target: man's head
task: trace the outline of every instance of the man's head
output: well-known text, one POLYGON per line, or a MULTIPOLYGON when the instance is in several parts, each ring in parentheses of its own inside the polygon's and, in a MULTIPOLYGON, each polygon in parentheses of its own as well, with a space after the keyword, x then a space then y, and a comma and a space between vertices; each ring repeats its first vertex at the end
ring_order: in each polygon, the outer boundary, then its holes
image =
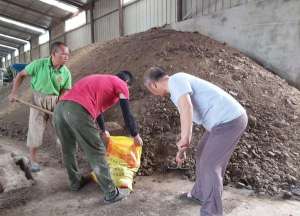
POLYGON ((144 76, 144 84, 151 93, 155 95, 162 96, 166 96, 168 93, 168 85, 167 80, 168 82, 169 77, 165 71, 162 68, 158 67, 151 67, 151 68, 147 70, 144 76))
POLYGON ((54 65, 54 66, 58 66, 63 65, 69 60, 69 55, 70 55, 68 47, 62 42, 53 42, 55 43, 51 44, 51 55, 52 61, 54 65))
POLYGON ((131 72, 127 71, 123 70, 125 71, 121 71, 116 74, 116 76, 117 76, 124 81, 130 86, 132 84, 133 80, 133 74, 132 76, 131 72))

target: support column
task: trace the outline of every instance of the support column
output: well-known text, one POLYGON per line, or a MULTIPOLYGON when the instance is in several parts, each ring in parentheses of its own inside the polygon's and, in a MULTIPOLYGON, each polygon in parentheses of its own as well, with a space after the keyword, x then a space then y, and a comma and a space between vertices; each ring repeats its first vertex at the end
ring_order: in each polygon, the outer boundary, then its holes
POLYGON ((94 5, 95 5, 94 1, 92 1, 90 7, 90 17, 91 33, 91 43, 95 43, 95 34, 94 19, 94 5))
POLYGON ((182 20, 182 0, 177 0, 177 22, 183 21, 182 20))
POLYGON ((124 23, 123 8, 123 0, 119 0, 119 34, 120 36, 124 36, 124 23))

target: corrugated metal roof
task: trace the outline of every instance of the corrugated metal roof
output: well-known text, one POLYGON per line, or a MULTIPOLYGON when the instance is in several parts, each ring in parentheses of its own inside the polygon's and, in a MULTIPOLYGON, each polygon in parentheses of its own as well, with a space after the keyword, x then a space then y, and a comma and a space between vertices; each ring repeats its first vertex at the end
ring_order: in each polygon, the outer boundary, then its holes
MULTIPOLYGON (((0 0, 0 16, 31 25, 37 27, 42 28, 46 30, 72 16, 70 12, 64 10, 37 0, 0 0)), ((0 20, 0 33, 14 37, 26 40, 30 40, 34 36, 41 34, 41 33, 18 26, 4 22, 0 20)), ((61 0, 59 1, 79 8, 79 10, 87 8, 87 5, 94 0, 61 0)), ((12 39, 0 37, 0 44, 3 44, 15 47, 18 47, 23 44, 18 41, 12 39)), ((0 52, 6 52, 3 50, 0 52)))

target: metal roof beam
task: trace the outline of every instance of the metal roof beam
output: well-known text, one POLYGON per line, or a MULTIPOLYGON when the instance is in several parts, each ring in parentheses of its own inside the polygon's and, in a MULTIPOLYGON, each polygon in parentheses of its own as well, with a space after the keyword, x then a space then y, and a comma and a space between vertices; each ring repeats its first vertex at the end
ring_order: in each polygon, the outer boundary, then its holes
POLYGON ((74 6, 78 8, 83 9, 83 4, 78 3, 73 1, 65 0, 59 0, 59 1, 64 3, 67 4, 74 6))
POLYGON ((2 47, 0 47, 0 52, 8 54, 12 54, 14 51, 15 50, 2 49, 2 47))
POLYGON ((48 30, 47 27, 38 25, 35 25, 31 23, 21 20, 17 19, 13 17, 8 16, 4 14, 0 13, 0 17, 1 16, 5 18, 9 19, 22 23, 32 26, 38 28, 40 28, 46 31, 48 30))
POLYGON ((0 44, 11 47, 12 47, 17 49, 21 46, 23 45, 20 45, 8 42, 5 41, 0 39, 0 44))
POLYGON ((6 56, 6 55, 11 54, 14 52, 9 52, 2 50, 0 50, 0 53, 6 56))
POLYGON ((15 40, 10 39, 3 37, 0 35, 0 44, 2 40, 3 41, 10 44, 13 44, 18 47, 24 44, 25 44, 27 43, 23 42, 18 41, 18 42, 15 40))
POLYGON ((0 33, 0 38, 4 38, 8 40, 9 40, 23 44, 25 44, 29 42, 30 41, 26 40, 16 37, 14 37, 10 35, 0 33))
POLYGON ((9 54, 11 53, 0 50, 0 54, 7 56, 5 55, 9 54))
MULTIPOLYGON (((6 28, 12 31, 18 32, 22 35, 24 35, 24 30, 22 30, 18 28, 14 28, 10 26, 4 25, 2 25, 4 24, 0 22, 0 26, 4 28, 6 28)), ((25 28, 25 33, 27 38, 23 40, 28 40, 33 36, 39 35, 41 34, 31 32, 26 29, 25 28)))
POLYGON ((32 12, 37 13, 41 15, 46 16, 52 18, 57 18, 59 19, 60 17, 52 15, 49 14, 45 12, 41 12, 35 9, 19 4, 15 2, 7 1, 0 0, 1 1, 7 3, 11 5, 13 5, 20 8, 25 9, 32 12))

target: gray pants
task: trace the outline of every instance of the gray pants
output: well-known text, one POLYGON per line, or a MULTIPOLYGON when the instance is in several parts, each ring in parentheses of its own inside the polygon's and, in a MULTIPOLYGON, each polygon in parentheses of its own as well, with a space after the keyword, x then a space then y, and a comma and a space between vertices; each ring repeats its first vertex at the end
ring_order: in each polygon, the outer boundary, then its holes
POLYGON ((211 131, 205 132, 196 149, 196 181, 191 193, 195 197, 202 201, 202 205, 200 213, 201 216, 222 216, 223 214, 222 198, 223 184, 223 178, 227 165, 237 143, 246 128, 248 119, 246 115, 243 115, 229 122, 213 127, 211 131))

